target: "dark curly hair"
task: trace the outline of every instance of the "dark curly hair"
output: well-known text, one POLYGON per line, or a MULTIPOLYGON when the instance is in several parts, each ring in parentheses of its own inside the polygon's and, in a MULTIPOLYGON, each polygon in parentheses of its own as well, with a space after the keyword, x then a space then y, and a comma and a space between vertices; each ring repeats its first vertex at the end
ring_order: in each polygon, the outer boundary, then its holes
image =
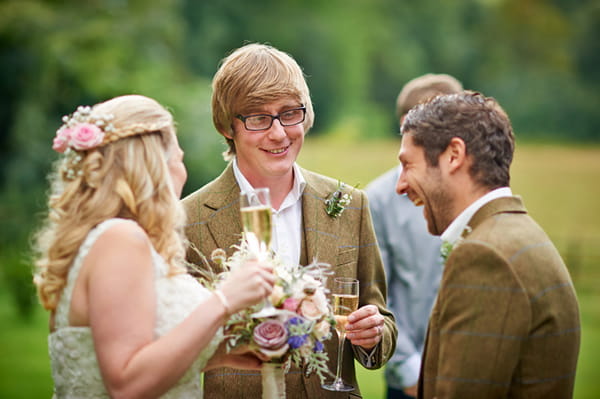
POLYGON ((402 134, 411 133, 414 144, 424 148, 426 161, 431 166, 437 166, 440 154, 446 150, 452 138, 457 137, 464 141, 467 153, 473 160, 469 173, 478 185, 492 189, 509 185, 510 181, 509 170, 513 157, 515 143, 511 123, 506 113, 494 98, 486 97, 479 92, 465 91, 460 93, 434 97, 415 107, 409 111, 401 126, 402 134))

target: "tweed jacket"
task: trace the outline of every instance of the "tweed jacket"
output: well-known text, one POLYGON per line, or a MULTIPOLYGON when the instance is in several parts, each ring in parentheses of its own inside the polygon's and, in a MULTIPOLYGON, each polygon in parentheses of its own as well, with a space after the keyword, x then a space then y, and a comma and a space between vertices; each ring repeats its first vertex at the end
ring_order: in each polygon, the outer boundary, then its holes
MULTIPOLYGON (((339 218, 331 218, 325 211, 325 199, 338 188, 338 181, 301 169, 307 183, 302 196, 303 232, 300 263, 307 264, 314 259, 331 264, 336 276, 356 278, 360 280, 359 306, 370 304, 376 305, 385 320, 382 341, 377 345, 373 364, 364 364, 366 368, 376 369, 384 365, 394 351, 397 331, 393 315, 385 307, 386 290, 385 275, 372 224, 365 192, 355 189, 352 193, 353 199, 339 218)), ((223 248, 230 257, 234 250, 231 246, 239 242, 242 230, 239 208, 239 190, 231 163, 219 177, 183 200, 188 219, 186 234, 191 243, 207 258, 215 248, 223 248)), ((297 367, 292 367, 286 377, 286 392, 288 398, 344 398, 361 397, 355 377, 354 358, 361 361, 356 349, 346 340, 343 362, 343 376, 345 381, 357 387, 356 391, 349 393, 336 393, 321 389, 319 379, 315 374, 307 377, 297 367)), ((206 398, 257 398, 261 396, 261 372, 223 368, 206 372, 204 379, 204 390, 206 398)), ((338 340, 335 332, 325 346, 330 358, 329 367, 335 373, 338 340)), ((198 256, 190 252, 187 259, 205 268, 198 256)), ((209 264, 216 271, 216 265, 209 264)), ((328 284, 333 283, 330 277, 328 284)))
POLYGON ((570 276, 558 252, 546 234, 528 215, 519 197, 506 197, 491 201, 477 211, 468 224, 472 230, 463 241, 455 245, 446 262, 437 300, 430 318, 419 384, 419 398, 572 398, 580 338, 580 321, 577 299, 570 276))

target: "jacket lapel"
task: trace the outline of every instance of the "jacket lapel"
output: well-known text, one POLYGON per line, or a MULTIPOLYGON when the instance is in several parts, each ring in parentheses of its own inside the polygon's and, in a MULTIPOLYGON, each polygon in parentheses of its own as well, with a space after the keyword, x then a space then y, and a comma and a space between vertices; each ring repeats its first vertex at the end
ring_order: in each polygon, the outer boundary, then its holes
POLYGON ((339 218, 333 218, 328 215, 325 210, 325 201, 331 193, 326 192, 327 188, 325 184, 323 184, 311 173, 303 169, 302 171, 307 183, 302 198, 304 233, 304 239, 306 248, 307 262, 310 263, 315 259, 319 261, 334 264, 336 259, 339 223, 339 218))
POLYGON ((512 197, 504 197, 498 198, 487 203, 476 212, 471 219, 468 224, 473 230, 486 219, 502 213, 527 213, 527 212, 520 196, 514 196, 512 197))
POLYGON ((207 212, 207 225, 210 233, 219 248, 226 250, 233 244, 237 244, 242 232, 242 227, 240 218, 239 201, 239 196, 240 190, 234 176, 232 164, 229 164, 221 176, 216 182, 205 202, 200 205, 204 207, 203 213, 207 212), (219 217, 215 217, 218 213, 222 213, 219 217), (232 237, 238 237, 232 241, 232 237))

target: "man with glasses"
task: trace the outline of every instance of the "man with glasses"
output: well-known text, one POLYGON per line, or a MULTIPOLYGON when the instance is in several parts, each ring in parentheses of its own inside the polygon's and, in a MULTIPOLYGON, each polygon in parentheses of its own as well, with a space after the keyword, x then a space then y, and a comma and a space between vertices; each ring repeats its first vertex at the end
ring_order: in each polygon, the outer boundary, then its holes
MULTIPOLYGON (((238 49, 224 59, 213 80, 212 108, 214 125, 229 145, 224 157, 231 162, 219 177, 183 200, 188 215, 187 238, 207 257, 217 248, 223 248, 230 256, 234 250, 231 246, 238 243, 242 229, 238 200, 240 191, 248 192, 260 187, 270 188, 273 217, 273 233, 272 248, 286 263, 306 265, 315 259, 330 264, 336 276, 357 278, 360 282, 359 309, 350 315, 342 369, 344 381, 355 386, 357 390, 343 395, 321 389, 320 379, 314 374, 306 378, 304 371, 293 366, 286 375, 287 398, 335 398, 360 395, 355 375, 354 358, 368 369, 381 368, 393 353, 397 331, 393 316, 385 307, 386 288, 385 276, 372 225, 366 197, 363 191, 340 185, 338 181, 306 170, 295 164, 306 134, 313 124, 314 114, 308 88, 301 69, 292 57, 270 46, 258 44, 249 44, 238 49), (339 201, 340 193, 352 196, 349 205, 339 201)), ((206 372, 204 384, 206 398, 258 398, 261 393, 261 373, 229 369, 218 369, 206 372)), ((329 356, 329 369, 335 371, 337 359, 337 338, 334 333, 325 348, 329 356)), ((190 253, 189 260, 203 267, 201 260, 190 253)), ((219 271, 218 265, 210 264, 214 271, 219 271)))

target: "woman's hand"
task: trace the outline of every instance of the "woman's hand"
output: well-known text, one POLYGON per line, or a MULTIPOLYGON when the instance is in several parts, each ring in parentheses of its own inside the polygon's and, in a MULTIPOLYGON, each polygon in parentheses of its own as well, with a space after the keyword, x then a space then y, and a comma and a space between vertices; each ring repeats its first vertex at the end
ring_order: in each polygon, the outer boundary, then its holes
POLYGON ((250 261, 230 274, 227 279, 223 282, 219 288, 225 296, 229 305, 231 313, 235 313, 259 302, 271 294, 275 280, 275 276, 272 272, 272 268, 261 264, 257 261, 250 261))

